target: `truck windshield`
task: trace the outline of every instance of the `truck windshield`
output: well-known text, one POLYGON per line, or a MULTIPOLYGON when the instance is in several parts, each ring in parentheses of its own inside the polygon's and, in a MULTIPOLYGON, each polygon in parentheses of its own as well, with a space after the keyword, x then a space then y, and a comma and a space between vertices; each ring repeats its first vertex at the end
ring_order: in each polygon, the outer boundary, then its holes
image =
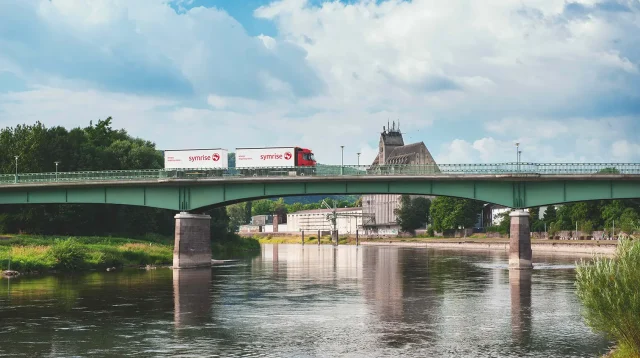
POLYGON ((316 160, 315 159, 313 153, 310 153, 306 155, 306 159, 312 161, 316 160))

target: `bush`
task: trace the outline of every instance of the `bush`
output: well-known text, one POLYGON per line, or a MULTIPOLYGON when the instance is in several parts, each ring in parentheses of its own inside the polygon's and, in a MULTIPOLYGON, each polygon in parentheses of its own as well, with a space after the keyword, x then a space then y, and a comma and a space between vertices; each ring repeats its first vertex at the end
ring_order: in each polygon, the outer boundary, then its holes
POLYGON ((435 233, 433 228, 431 226, 427 229, 427 233, 428 237, 435 237, 435 233))
POLYGON ((593 263, 589 264, 582 262, 577 266, 577 293, 584 306, 584 316, 587 323, 593 330, 605 333, 609 338, 618 341, 620 352, 626 352, 631 356, 640 356, 640 285, 640 243, 627 240, 621 240, 617 248, 616 255, 613 259, 597 258, 593 263))
POLYGON ((75 271, 84 268, 86 255, 84 247, 75 238, 71 238, 66 240, 56 240, 54 244, 51 248, 50 253, 56 262, 56 268, 66 271, 75 271))

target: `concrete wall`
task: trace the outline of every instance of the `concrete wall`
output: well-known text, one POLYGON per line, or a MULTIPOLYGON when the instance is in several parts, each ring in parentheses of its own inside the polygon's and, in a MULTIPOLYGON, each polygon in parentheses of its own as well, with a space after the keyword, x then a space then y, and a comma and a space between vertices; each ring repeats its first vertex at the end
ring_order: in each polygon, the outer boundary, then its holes
POLYGON ((364 195, 362 202, 362 211, 366 214, 372 214, 375 218, 375 225, 387 225, 397 227, 397 218, 393 211, 398 208, 399 208, 401 195, 377 194, 372 195, 364 195))
POLYGON ((285 232, 289 231, 288 228, 288 224, 278 224, 277 231, 274 230, 274 226, 273 224, 269 224, 262 227, 262 232, 270 233, 277 232, 285 232))
MULTIPOLYGON (((298 232, 302 230, 310 232, 316 232, 319 230, 327 231, 331 230, 331 222, 327 219, 327 215, 331 213, 328 211, 326 212, 317 212, 307 213, 303 212, 297 213, 292 213, 287 215, 287 226, 286 231, 291 232, 298 232)), ((362 217, 344 216, 338 216, 336 223, 337 229, 340 234, 347 234, 354 233, 359 229, 362 224, 362 217)), ((340 211, 337 215, 359 215, 363 212, 361 208, 353 208, 353 210, 345 211, 340 211)))

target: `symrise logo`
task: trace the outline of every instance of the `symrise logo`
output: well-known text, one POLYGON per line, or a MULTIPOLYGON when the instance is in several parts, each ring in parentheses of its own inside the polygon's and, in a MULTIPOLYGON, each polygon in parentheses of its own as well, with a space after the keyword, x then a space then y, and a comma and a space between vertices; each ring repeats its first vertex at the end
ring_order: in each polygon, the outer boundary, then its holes
POLYGON ((290 152, 286 152, 284 155, 284 159, 286 160, 290 160, 292 158, 292 154, 290 152))
POLYGON ((276 160, 284 158, 282 154, 270 154, 268 155, 260 155, 260 159, 263 160, 276 160))
POLYGON ((212 156, 212 160, 217 162, 218 161, 220 160, 220 155, 218 153, 214 153, 212 156))

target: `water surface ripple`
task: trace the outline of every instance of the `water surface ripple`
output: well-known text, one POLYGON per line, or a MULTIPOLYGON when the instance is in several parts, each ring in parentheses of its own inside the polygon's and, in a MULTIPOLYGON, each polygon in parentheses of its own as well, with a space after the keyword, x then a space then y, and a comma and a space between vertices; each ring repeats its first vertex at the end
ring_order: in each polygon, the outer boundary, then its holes
POLYGON ((39 356, 60 357, 76 356, 297 357, 591 357, 606 353, 610 344, 604 338, 591 332, 584 324, 574 286, 574 257, 535 255, 536 269, 528 272, 508 271, 505 252, 465 252, 419 248, 331 246, 265 245, 260 256, 235 265, 204 270, 131 270, 67 276, 25 277, 0 280, 0 356, 23 357, 39 356))

